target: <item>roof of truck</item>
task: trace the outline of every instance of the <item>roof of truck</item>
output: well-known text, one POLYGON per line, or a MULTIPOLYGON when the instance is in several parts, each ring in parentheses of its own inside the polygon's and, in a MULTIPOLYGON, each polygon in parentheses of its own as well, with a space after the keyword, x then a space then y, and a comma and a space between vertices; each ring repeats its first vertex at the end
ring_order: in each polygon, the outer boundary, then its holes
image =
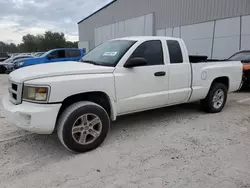
POLYGON ((75 50, 75 49, 79 50, 79 48, 55 48, 50 50, 75 50))
POLYGON ((166 40, 179 40, 179 38, 172 37, 156 36, 129 36, 131 37, 126 37, 114 39, 115 40, 138 40, 136 41, 140 40, 144 40, 142 41, 147 40, 163 40, 161 39, 166 40))

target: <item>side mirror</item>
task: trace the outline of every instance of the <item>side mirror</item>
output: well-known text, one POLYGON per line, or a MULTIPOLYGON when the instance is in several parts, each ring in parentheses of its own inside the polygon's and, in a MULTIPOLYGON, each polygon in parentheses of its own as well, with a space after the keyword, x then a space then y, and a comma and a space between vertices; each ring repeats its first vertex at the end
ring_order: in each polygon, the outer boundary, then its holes
POLYGON ((137 57, 139 58, 133 58, 128 60, 124 65, 125 68, 131 68, 136 67, 143 66, 147 65, 147 60, 145 58, 141 58, 137 57))

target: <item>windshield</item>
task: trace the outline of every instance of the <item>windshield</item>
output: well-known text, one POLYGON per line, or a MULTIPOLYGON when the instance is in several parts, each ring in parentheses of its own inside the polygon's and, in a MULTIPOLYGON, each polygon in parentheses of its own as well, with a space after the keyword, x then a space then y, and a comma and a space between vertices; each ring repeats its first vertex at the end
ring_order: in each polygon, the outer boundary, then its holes
POLYGON ((116 40, 112 41, 108 41, 98 46, 91 51, 82 58, 81 62, 92 63, 97 65, 106 66, 111 66, 115 67, 116 65, 123 56, 132 46, 137 41, 125 40, 116 40))
POLYGON ((48 51, 44 53, 40 56, 38 57, 45 57, 53 51, 54 50, 49 50, 51 51, 48 51))
POLYGON ((34 57, 39 57, 43 55, 45 53, 43 52, 38 52, 34 54, 34 57))
POLYGON ((250 52, 242 52, 238 53, 229 58, 231 60, 235 61, 239 61, 250 60, 250 52))

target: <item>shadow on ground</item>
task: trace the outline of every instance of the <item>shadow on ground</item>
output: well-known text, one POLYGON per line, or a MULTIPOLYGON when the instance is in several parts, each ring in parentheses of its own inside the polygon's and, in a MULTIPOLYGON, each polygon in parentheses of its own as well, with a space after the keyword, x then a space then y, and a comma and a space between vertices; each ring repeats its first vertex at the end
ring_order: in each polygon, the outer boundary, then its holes
POLYGON ((188 103, 190 104, 185 104, 174 106, 157 109, 143 112, 137 113, 131 115, 127 115, 119 117, 116 122, 113 122, 111 126, 111 132, 109 136, 109 139, 114 140, 112 139, 116 137, 116 135, 124 131, 133 132, 140 132, 142 128, 143 129, 148 129, 154 127, 156 127, 163 123, 166 127, 169 123, 175 122, 179 122, 183 120, 184 119, 190 118, 204 114, 203 112, 199 110, 200 108, 199 103, 188 103))

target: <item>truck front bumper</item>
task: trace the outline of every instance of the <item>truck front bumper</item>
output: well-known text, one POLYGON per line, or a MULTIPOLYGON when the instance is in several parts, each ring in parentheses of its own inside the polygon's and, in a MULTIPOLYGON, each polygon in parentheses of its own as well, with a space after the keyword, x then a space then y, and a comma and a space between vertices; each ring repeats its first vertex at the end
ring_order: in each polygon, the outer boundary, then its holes
POLYGON ((3 97, 2 101, 2 105, 3 107, 1 111, 2 116, 6 117, 9 121, 18 127, 27 131, 39 134, 51 134, 54 130, 58 113, 61 106, 61 104, 38 104, 26 102, 22 102, 22 104, 16 105, 15 105, 9 100, 9 96, 7 95, 3 97))

